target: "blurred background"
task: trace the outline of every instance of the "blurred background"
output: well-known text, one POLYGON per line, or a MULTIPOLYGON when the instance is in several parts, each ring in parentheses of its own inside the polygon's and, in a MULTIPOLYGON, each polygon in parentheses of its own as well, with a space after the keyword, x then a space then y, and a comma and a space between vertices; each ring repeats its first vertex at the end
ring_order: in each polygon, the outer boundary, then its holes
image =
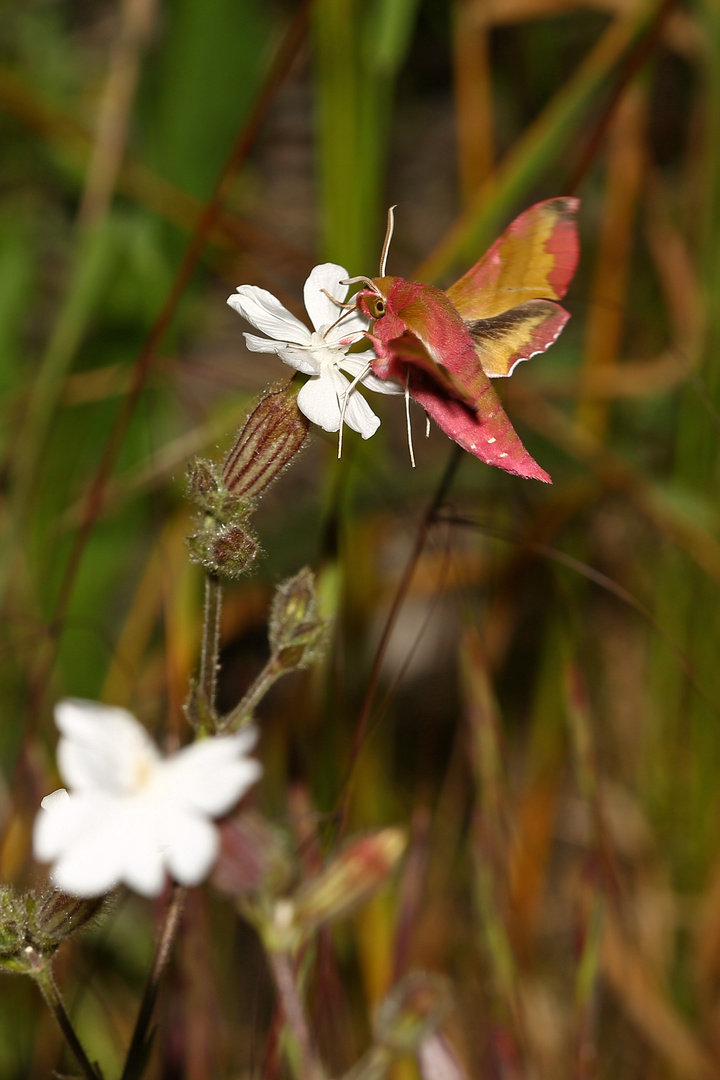
MULTIPOLYGON (((455 1009, 445 1029, 465 1076, 483 1078, 720 1078, 720 542, 717 493, 720 375, 720 13, 714 0, 317 0, 311 5, 265 0, 4 0, 0 25, 0 638, 0 876, 21 886, 43 880, 29 862, 30 829, 40 798, 55 786, 53 702, 68 694, 130 707, 160 739, 187 740, 182 707, 198 657, 203 573, 189 562, 185 538, 194 527, 183 484, 189 459, 226 452, 257 393, 288 375, 277 358, 245 351, 242 321, 224 302, 240 283, 263 285, 302 318, 302 284, 315 262, 337 260, 352 274, 376 274, 387 205, 398 204, 388 272, 446 286, 471 265, 517 213, 545 197, 579 195, 582 261, 565 304, 573 316, 558 342, 500 388, 509 414, 529 450, 555 481, 551 488, 463 458, 439 512, 423 526, 455 448, 437 429, 425 440, 415 411, 417 469, 408 463, 403 409, 397 399, 372 397, 383 426, 368 444, 347 432, 340 464, 335 438, 321 433, 263 499, 255 519, 265 554, 253 575, 225 592, 221 707, 232 708, 267 657, 266 616, 275 583, 309 564, 335 617, 333 647, 323 666, 280 682, 259 711, 265 779, 253 797, 297 852, 334 850, 338 805, 346 798, 353 831, 397 823, 409 828, 410 851, 393 885, 321 941, 307 969, 311 1023, 331 1075, 346 1071, 368 1043, 369 1016, 395 979, 412 968, 445 973, 453 982, 455 1009), (378 649, 407 566, 415 568, 389 639, 378 649)), ((210 887, 191 896, 160 1018, 152 1076, 208 1078, 285 1076, 272 1047, 274 1000, 257 940, 210 887)), ((117 1076, 151 955, 155 911, 131 898, 59 954, 56 972, 91 1058, 117 1076)), ((0 1077, 37 1078, 73 1067, 33 984, 0 975, 0 1077)), ((406 1080, 419 1075, 408 1061, 393 1074, 406 1080)))

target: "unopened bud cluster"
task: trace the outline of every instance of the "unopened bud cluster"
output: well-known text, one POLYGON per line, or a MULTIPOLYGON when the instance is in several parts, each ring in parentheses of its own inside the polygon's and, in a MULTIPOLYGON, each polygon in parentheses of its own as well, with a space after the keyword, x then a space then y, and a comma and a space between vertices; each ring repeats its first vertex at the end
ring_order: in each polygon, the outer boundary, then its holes
POLYGON ((202 515, 198 530, 188 539, 193 557, 209 571, 224 577, 237 577, 246 572, 258 554, 259 544, 249 520, 255 502, 286 467, 302 446, 308 431, 308 422, 297 406, 295 391, 289 385, 264 395, 248 417, 223 465, 197 460, 191 466, 188 480, 190 496, 199 507, 202 515))
POLYGON ((307 667, 320 657, 327 643, 330 623, 320 615, 316 594, 314 576, 307 567, 280 585, 275 592, 270 614, 269 629, 269 640, 275 665, 287 671, 307 667))
POLYGON ((41 895, 33 893, 19 894, 9 887, 2 887, 0 891, 0 969, 8 972, 29 973, 51 956, 63 940, 85 925, 99 912, 105 901, 104 897, 87 899, 68 895, 58 890, 51 890, 41 895))

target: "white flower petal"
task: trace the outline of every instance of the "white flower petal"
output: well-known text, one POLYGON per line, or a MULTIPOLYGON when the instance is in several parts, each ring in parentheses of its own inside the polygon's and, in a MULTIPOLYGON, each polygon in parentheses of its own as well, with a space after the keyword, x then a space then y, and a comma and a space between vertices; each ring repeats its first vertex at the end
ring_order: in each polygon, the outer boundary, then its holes
POLYGON ((251 728, 236 735, 206 738, 186 747, 163 764, 167 784, 171 785, 176 798, 211 817, 218 817, 230 810, 260 776, 262 771, 260 763, 245 756, 256 742, 257 732, 251 728))
MULTIPOLYGON (((51 878, 57 887, 75 895, 86 896, 100 895, 110 890, 121 880, 123 864, 131 838, 127 835, 122 804, 118 801, 106 801, 103 806, 96 797, 87 798, 81 795, 71 799, 72 809, 63 823, 65 827, 64 842, 55 860, 51 878)), ((35 852, 40 857, 44 837, 36 835, 35 852)))
POLYGON ((60 773, 67 784, 74 790, 108 787, 115 790, 131 783, 139 761, 147 761, 148 766, 158 759, 157 750, 146 731, 127 710, 77 699, 68 699, 58 704, 55 711, 56 723, 62 735, 58 748, 58 761, 60 773))
POLYGON ((96 851, 86 850, 79 847, 72 849, 58 858, 53 867, 50 877, 54 886, 64 892, 75 896, 86 897, 100 896, 111 891, 120 881, 117 864, 111 853, 100 849, 96 851), (95 858, 96 853, 106 857, 95 858))
POLYGON ((370 321, 356 310, 347 313, 340 323, 327 334, 326 339, 328 345, 334 347, 349 347, 363 338, 370 321))
POLYGON ((155 896, 159 894, 165 883, 167 876, 167 848, 163 835, 162 840, 154 828, 143 830, 132 830, 132 844, 127 844, 123 851, 124 857, 120 866, 119 879, 133 890, 147 896, 155 896))
POLYGON ((288 311, 273 294, 259 287, 250 285, 242 285, 228 298, 227 303, 259 330, 278 341, 305 344, 309 341, 310 333, 305 325, 288 311))
POLYGON ((289 345, 278 345, 276 352, 283 362, 301 373, 309 375, 318 375, 322 369, 321 363, 318 359, 318 351, 289 345))
POLYGON ((205 878, 216 860, 219 848, 218 829, 204 818, 189 813, 176 815, 171 822, 171 828, 168 838, 169 843, 166 854, 168 866, 174 878, 183 885, 196 885, 205 878))
MULTIPOLYGON (((311 421, 329 432, 339 431, 342 405, 350 385, 349 381, 336 369, 325 369, 319 378, 310 380, 300 391, 297 399, 299 408, 311 421)), ((350 394, 346 405, 344 420, 347 425, 361 434, 364 439, 371 437, 380 425, 380 421, 356 388, 350 394)))
POLYGON ((148 858, 142 862, 135 857, 120 877, 120 881, 139 894, 148 897, 158 896, 162 890, 167 879, 167 872, 164 858, 162 853, 148 853, 148 858))
POLYGON ((84 829, 88 817, 81 804, 82 796, 76 796, 74 800, 65 789, 59 789, 43 799, 41 803, 42 808, 36 817, 33 829, 33 848, 36 858, 43 862, 53 860, 77 834, 84 829))
POLYGON ((305 306, 314 327, 318 331, 335 323, 342 313, 342 308, 335 304, 326 293, 342 302, 347 294, 347 286, 339 284, 342 279, 347 279, 348 273, 346 269, 338 264, 326 263, 314 267, 305 283, 303 293, 305 306))
POLYGON ((248 350, 263 353, 272 353, 277 354, 279 348, 284 347, 286 343, 273 340, 269 338, 259 336, 244 332, 243 334, 248 350))
POLYGON ((217 831, 211 819, 228 811, 261 774, 260 764, 247 756, 258 736, 253 728, 231 736, 208 738, 163 760, 142 726, 127 712, 88 702, 68 701, 57 707, 57 722, 62 732, 58 750, 71 791, 60 789, 44 799, 34 825, 33 841, 36 858, 54 863, 50 874, 57 887, 80 896, 100 895, 122 882, 148 897, 160 893, 169 871, 183 884, 195 884, 205 876, 215 858, 218 845, 217 831))
POLYGON ((44 797, 41 801, 41 808, 45 810, 49 810, 55 805, 62 805, 67 803, 70 798, 69 794, 65 788, 60 788, 44 797))
POLYGON ((381 422, 379 418, 372 410, 361 394, 355 388, 349 396, 345 412, 345 423, 354 430, 360 433, 363 439, 368 439, 377 431, 381 422))
POLYGON ((299 408, 310 421, 328 432, 335 432, 339 430, 340 424, 341 408, 338 401, 333 378, 330 370, 326 370, 321 375, 311 378, 300 390, 297 397, 297 403, 299 408))
POLYGON ((305 374, 317 374, 320 367, 319 361, 315 360, 313 350, 308 347, 294 345, 290 343, 263 338, 247 333, 243 334, 249 351, 276 354, 284 363, 305 374))

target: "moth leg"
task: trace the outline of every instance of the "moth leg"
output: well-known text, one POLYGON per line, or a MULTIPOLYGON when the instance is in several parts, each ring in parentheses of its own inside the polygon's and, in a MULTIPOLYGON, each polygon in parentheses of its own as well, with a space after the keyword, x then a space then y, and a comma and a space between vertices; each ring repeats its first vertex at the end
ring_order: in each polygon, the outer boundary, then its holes
POLYGON ((344 309, 342 313, 338 318, 325 332, 325 337, 341 323, 343 319, 356 310, 356 305, 343 303, 335 298, 326 290, 322 289, 321 291, 340 308, 344 309))
POLYGON ((410 373, 409 369, 406 375, 404 396, 405 402, 406 421, 407 429, 407 437, 409 454, 412 468, 416 467, 412 438, 412 432, 410 410, 410 404, 409 383, 410 373))
POLYGON ((337 307, 349 310, 354 310, 357 304, 351 303, 341 302, 326 289, 322 288, 320 291, 326 295, 337 307))
POLYGON ((343 395, 343 400, 341 409, 338 444, 338 460, 341 460, 343 436, 344 420, 349 396, 358 384, 371 370, 370 364, 367 364, 353 380, 343 395))

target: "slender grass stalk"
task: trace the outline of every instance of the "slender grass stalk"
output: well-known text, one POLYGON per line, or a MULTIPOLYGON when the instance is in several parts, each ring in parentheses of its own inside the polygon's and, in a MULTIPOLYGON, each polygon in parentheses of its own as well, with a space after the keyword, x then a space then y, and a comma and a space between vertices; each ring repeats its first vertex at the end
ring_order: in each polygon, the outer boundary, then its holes
POLYGON ((326 258, 336 260, 351 268, 351 273, 365 272, 375 256, 376 234, 380 216, 380 202, 389 137, 393 86, 408 47, 417 9, 417 0, 380 0, 371 6, 354 0, 317 0, 314 6, 313 27, 318 115, 320 124, 319 169, 322 186, 322 249, 326 258))
POLYGON ((418 280, 434 282, 463 258, 475 258, 501 219, 506 217, 549 167, 557 162, 579 130, 588 112, 610 80, 615 69, 655 26, 670 0, 653 0, 628 16, 623 16, 614 21, 568 81, 477 190, 473 198, 446 235, 416 271, 418 280))
POLYGON ((507 923, 507 896, 509 892, 510 860, 508 797, 504 777, 505 771, 497 710, 477 635, 473 630, 465 636, 464 667, 473 772, 476 791, 473 821, 474 898, 503 1023, 508 1023, 516 1035, 522 1028, 518 990, 518 967, 507 923))
POLYGON ((94 221, 102 218, 108 211, 121 166, 127 140, 132 106, 139 77, 141 56, 148 43, 155 23, 157 0, 123 0, 120 25, 111 55, 97 123, 97 135, 89 164, 78 219, 82 222, 94 221))
MULTIPOLYGON (((298 9, 282 40, 249 116, 239 133, 221 171, 214 190, 193 230, 180 265, 160 311, 133 366, 129 389, 112 426, 84 501, 81 520, 64 571, 54 608, 52 622, 53 627, 61 627, 67 614, 76 580, 86 548, 107 496, 108 482, 155 360, 157 351, 170 327, 207 242, 221 214, 221 210, 233 179, 252 147, 266 115, 304 40, 308 22, 308 4, 305 0, 298 9)), ((38 663, 39 671, 35 680, 35 707, 39 707, 55 661, 56 645, 38 663)), ((21 525, 16 525, 7 545, 18 542, 21 525)), ((44 405, 41 416, 44 426, 48 422, 50 409, 44 405)), ((66 365, 67 348, 61 360, 66 365)), ((0 583, 5 572, 0 567, 0 583)), ((40 444, 39 436, 34 442, 40 444)))
POLYGON ((38 474, 59 400, 64 379, 87 329, 111 270, 113 253, 112 234, 101 222, 83 236, 75 254, 75 265, 70 275, 70 284, 60 312, 32 382, 21 442, 16 446, 11 464, 12 483, 8 521, 0 549, 0 596, 4 596, 7 588, 12 584, 20 546, 27 545, 31 509, 38 481, 38 474))
POLYGON ((339 837, 343 835, 346 827, 354 783, 354 766, 361 751, 370 721, 388 644, 399 614, 408 592, 431 528, 449 491, 463 456, 463 452, 456 444, 452 450, 445 469, 420 522, 413 547, 397 589, 378 645, 354 732, 347 777, 343 785, 339 808, 339 837))
MULTIPOLYGON (((720 744, 716 704, 720 696, 717 659, 720 633, 717 590, 709 587, 707 568, 694 566, 672 549, 664 553, 658 570, 657 617, 692 661, 694 674, 704 692, 702 698, 691 691, 684 673, 668 661, 665 647, 657 646, 653 656, 653 724, 648 728, 645 751, 645 781, 649 796, 668 833, 682 838, 693 836, 693 854, 686 853, 686 868, 695 883, 705 875, 696 859, 716 846, 715 825, 718 807, 717 763, 720 744), (676 767, 667 769, 668 752, 676 767), (676 785, 681 779, 683 786, 680 796, 676 785)), ((718 519, 718 471, 720 464, 720 266, 718 239, 720 228, 720 18, 714 2, 699 4, 699 28, 707 47, 701 70, 701 106, 700 154, 692 188, 685 195, 698 250, 700 325, 702 330, 696 354, 686 358, 686 363, 697 368, 699 379, 688 381, 681 394, 674 441, 673 488, 693 505, 696 518, 718 519)))
MULTIPOLYGON (((599 248, 593 283, 593 299, 589 312, 587 337, 581 379, 585 387, 599 370, 608 374, 617 366, 625 316, 624 303, 631 266, 636 218, 638 212, 646 166, 645 129, 647 120, 648 90, 647 79, 641 79, 630 85, 618 108, 610 128, 606 182, 599 248)), ((601 439, 606 436, 610 420, 609 402, 583 396, 578 405, 578 422, 601 439)))

